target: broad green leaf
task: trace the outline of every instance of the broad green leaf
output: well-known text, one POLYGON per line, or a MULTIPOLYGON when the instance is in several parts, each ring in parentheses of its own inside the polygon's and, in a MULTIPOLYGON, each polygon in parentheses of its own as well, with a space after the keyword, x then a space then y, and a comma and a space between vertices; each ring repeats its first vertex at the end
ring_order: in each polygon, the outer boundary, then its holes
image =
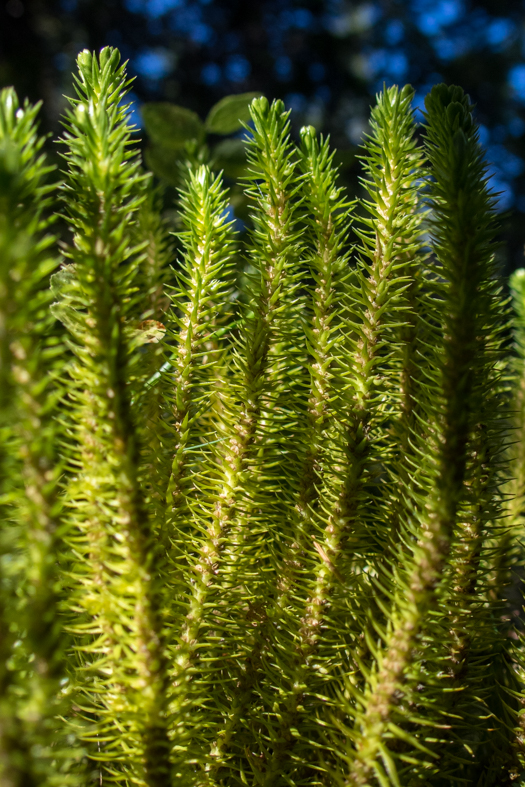
POLYGON ((246 166, 246 151, 244 142, 239 139, 229 139, 221 141, 214 149, 213 154, 213 168, 216 170, 222 170, 225 175, 233 179, 237 179, 244 174, 246 166))
POLYGON ((141 111, 146 130, 152 141, 166 148, 176 149, 182 147, 187 141, 195 139, 202 139, 204 135, 204 127, 197 114, 189 109, 165 102, 159 103, 149 103, 143 106, 141 111))
POLYGON ((173 186, 179 186, 181 180, 180 169, 180 165, 184 157, 184 151, 180 149, 167 148, 160 145, 155 145, 146 149, 144 157, 147 167, 160 179, 173 186))
POLYGON ((205 122, 207 132, 219 134, 230 134, 242 128, 242 124, 248 122, 250 119, 249 105, 253 99, 262 95, 258 92, 249 92, 241 94, 226 96, 213 106, 208 115, 205 122))

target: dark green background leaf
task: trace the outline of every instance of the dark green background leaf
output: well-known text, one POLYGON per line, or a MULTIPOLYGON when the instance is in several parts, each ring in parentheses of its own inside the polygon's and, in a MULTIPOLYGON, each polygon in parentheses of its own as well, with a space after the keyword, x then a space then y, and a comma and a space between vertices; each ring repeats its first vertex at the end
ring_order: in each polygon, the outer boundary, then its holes
POLYGON ((213 106, 206 119, 205 125, 208 132, 219 134, 230 134, 242 128, 242 123, 250 121, 249 105, 253 99, 261 96, 261 92, 248 92, 241 94, 226 96, 213 106))
POLYGON ((165 102, 149 103, 144 105, 141 110, 146 130, 152 141, 166 148, 176 149, 184 146, 185 142, 189 140, 202 138, 204 134, 204 127, 197 114, 189 109, 165 102))
POLYGON ((180 169, 180 164, 183 160, 183 151, 164 147, 159 145, 155 145, 146 149, 144 157, 147 167, 159 178, 169 184, 175 186, 179 186, 181 178, 180 169))
POLYGON ((244 174, 246 166, 246 156, 245 143, 239 139, 229 139, 219 142, 213 151, 213 158, 212 165, 215 170, 222 170, 226 176, 235 179, 239 178, 244 174))

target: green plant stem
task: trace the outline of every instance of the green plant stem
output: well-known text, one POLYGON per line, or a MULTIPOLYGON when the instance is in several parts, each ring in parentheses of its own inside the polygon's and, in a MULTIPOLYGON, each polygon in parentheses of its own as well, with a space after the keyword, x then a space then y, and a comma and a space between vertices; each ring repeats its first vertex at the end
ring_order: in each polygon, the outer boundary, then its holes
POLYGON ((146 187, 146 198, 139 208, 137 216, 137 245, 145 244, 140 267, 140 285, 146 292, 144 310, 140 316, 138 329, 152 332, 145 338, 152 338, 146 345, 146 361, 141 395, 137 395, 137 408, 140 412, 139 423, 141 431, 141 483, 147 491, 147 504, 152 517, 154 527, 160 531, 160 537, 167 549, 167 537, 163 527, 165 518, 165 492, 168 482, 171 460, 171 432, 165 423, 165 401, 168 396, 168 380, 161 370, 167 362, 163 338, 167 330, 169 299, 165 292, 169 276, 168 270, 173 251, 168 236, 168 226, 160 214, 162 194, 148 183, 146 187))
POLYGON ((161 625, 159 580, 163 573, 158 551, 153 548, 151 528, 139 483, 139 447, 127 380, 134 360, 134 345, 123 322, 132 303, 128 295, 133 291, 133 248, 128 225, 143 199, 142 181, 136 156, 128 152, 130 130, 119 102, 125 94, 125 78, 117 50, 103 49, 99 59, 84 51, 79 57, 78 100, 72 101, 74 109, 68 116, 67 132, 69 176, 67 210, 76 235, 70 254, 75 264, 68 295, 77 308, 70 315, 71 346, 76 356, 70 370, 73 386, 71 397, 78 447, 72 461, 77 474, 67 489, 67 499, 77 531, 74 547, 84 558, 74 566, 78 587, 74 604, 86 620, 71 627, 84 639, 85 675, 92 680, 88 685, 88 710, 99 715, 102 725, 84 737, 97 741, 102 734, 108 756, 131 771, 135 783, 153 787, 169 784, 171 769, 167 731, 168 675, 161 625))
POLYGON ((2 494, 12 502, 3 506, 4 528, 14 519, 20 531, 18 548, 24 554, 24 577, 20 588, 23 600, 19 625, 22 635, 22 648, 28 661, 24 685, 18 688, 7 664, 13 653, 9 653, 14 621, 3 617, 3 677, 2 706, 10 709, 2 725, 5 734, 2 783, 47 785, 56 773, 56 758, 62 756, 56 748, 61 725, 54 717, 60 713, 59 682, 65 671, 64 637, 59 614, 58 568, 57 561, 61 531, 61 508, 58 496, 58 477, 61 469, 57 456, 56 425, 53 420, 56 398, 51 377, 54 351, 46 334, 49 328, 49 276, 57 264, 54 249, 55 238, 48 234, 52 220, 47 215, 54 186, 47 183, 51 169, 41 151, 44 140, 37 135, 36 119, 39 107, 26 103, 21 108, 13 89, 0 92, 0 254, 2 261, 0 279, 2 410, 1 414, 4 443, 2 454, 2 494), (6 471, 18 480, 7 485, 6 471), (9 685, 16 690, 9 696, 9 685))
POLYGON ((223 302, 227 299, 228 269, 232 252, 231 224, 225 220, 227 202, 220 178, 212 176, 207 166, 202 166, 189 174, 185 192, 182 197, 183 216, 189 228, 184 238, 186 262, 184 273, 181 277, 184 300, 179 296, 173 304, 182 310, 182 316, 178 321, 177 352, 172 362, 173 392, 173 427, 178 439, 174 451, 166 497, 169 511, 174 512, 183 505, 183 476, 187 457, 186 448, 196 441, 196 435, 192 433, 192 419, 190 413, 196 370, 201 364, 200 354, 214 329, 217 317, 223 302))
POLYGON ((186 619, 182 629, 175 673, 177 713, 182 713, 187 700, 187 673, 202 641, 202 626, 211 595, 217 591, 216 584, 225 541, 236 526, 241 527, 240 500, 246 505, 246 485, 242 480, 253 457, 251 453, 264 407, 264 398, 272 388, 272 355, 279 340, 279 320, 283 308, 282 295, 292 284, 291 271, 296 260, 294 241, 293 207, 289 185, 295 172, 290 160, 288 129, 282 105, 278 102, 270 107, 264 98, 252 104, 252 115, 255 126, 252 147, 253 179, 261 179, 257 190, 253 189, 253 196, 258 204, 254 242, 253 260, 258 274, 257 291, 252 302, 253 316, 245 321, 242 342, 242 356, 238 356, 240 382, 238 386, 239 408, 232 413, 232 420, 225 425, 225 439, 217 444, 218 466, 217 493, 193 569, 193 581, 186 619))
POLYGON ((486 290, 492 274, 493 206, 484 181, 484 167, 467 100, 459 89, 439 86, 427 97, 429 156, 436 181, 432 188, 433 207, 435 212, 434 249, 448 282, 444 295, 444 351, 441 367, 442 412, 435 416, 439 421, 435 479, 422 524, 420 539, 414 550, 414 559, 401 593, 397 594, 384 643, 360 704, 362 711, 357 714, 355 733, 355 749, 345 784, 355 786, 368 784, 374 776, 386 785, 387 777, 399 785, 395 764, 385 742, 385 734, 394 726, 393 711, 406 673, 413 661, 415 647, 424 619, 436 603, 436 595, 457 526, 458 509, 464 494, 468 454, 476 411, 474 396, 477 383, 486 375, 487 358, 477 322, 484 319, 486 290), (483 234, 475 231, 481 224, 485 228, 483 234))
POLYGON ((346 429, 345 435, 343 481, 334 499, 326 484, 333 484, 333 478, 322 478, 319 509, 327 514, 319 543, 314 539, 316 562, 310 595, 300 617, 302 624, 297 635, 293 665, 280 714, 280 724, 264 783, 273 784, 283 769, 283 760, 293 741, 291 729, 296 726, 296 716, 309 682, 310 659, 323 635, 323 623, 330 615, 330 600, 334 590, 342 581, 340 569, 344 538, 359 537, 360 525, 357 521, 361 507, 364 478, 370 455, 371 421, 377 414, 377 392, 380 383, 377 368, 401 278, 400 254, 412 239, 417 221, 406 208, 416 199, 413 170, 419 159, 410 155, 414 149, 412 134, 413 121, 409 108, 411 93, 400 94, 393 89, 381 96, 374 114, 375 136, 370 144, 367 168, 370 179, 368 189, 372 199, 368 206, 370 214, 374 217, 374 246, 367 235, 364 253, 370 258, 368 279, 363 277, 362 288, 366 294, 360 324, 356 327, 357 337, 351 371, 345 370, 354 393, 345 413, 346 429), (389 140, 389 145, 382 145, 383 139, 389 140))
POLYGON ((348 206, 340 197, 340 190, 335 185, 335 172, 327 140, 318 142, 314 129, 310 127, 302 130, 303 144, 302 169, 311 187, 305 196, 305 202, 312 212, 311 228, 313 248, 309 260, 314 281, 311 297, 312 309, 312 324, 307 333, 310 355, 309 365, 310 383, 307 411, 307 426, 304 442, 306 446, 297 501, 291 513, 294 524, 293 542, 286 551, 278 587, 271 606, 253 622, 258 624, 252 635, 253 642, 236 685, 223 729, 212 745, 206 769, 208 785, 227 760, 233 739, 237 737, 239 725, 252 698, 269 628, 281 613, 294 586, 294 575, 302 564, 300 554, 305 545, 311 516, 310 507, 316 499, 316 488, 321 476, 321 457, 330 416, 328 405, 331 393, 331 368, 335 362, 334 346, 337 341, 337 328, 332 325, 337 286, 346 262, 343 246, 348 232, 346 210, 348 206))

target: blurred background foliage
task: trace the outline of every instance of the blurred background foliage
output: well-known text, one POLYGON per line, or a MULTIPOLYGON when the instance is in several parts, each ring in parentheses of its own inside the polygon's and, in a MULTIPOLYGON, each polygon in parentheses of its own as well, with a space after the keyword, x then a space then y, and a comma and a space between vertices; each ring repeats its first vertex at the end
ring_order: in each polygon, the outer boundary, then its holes
MULTIPOLYGON (((476 104, 483 142, 487 149, 502 214, 502 237, 506 245, 501 257, 507 273, 522 264, 525 235, 525 0, 375 0, 80 0, 0 0, 0 86, 13 84, 21 96, 44 100, 42 120, 45 131, 57 135, 76 55, 83 48, 99 50, 103 45, 116 45, 130 62, 129 72, 136 77, 132 93, 134 121, 143 128, 148 110, 142 109, 146 102, 171 102, 189 109, 208 125, 203 126, 201 143, 228 156, 234 173, 237 150, 233 138, 220 138, 209 124, 209 110, 225 95, 250 92, 283 99, 292 112, 295 134, 305 122, 330 135, 340 152, 339 157, 348 186, 355 192, 360 168, 354 152, 367 128, 367 119, 374 94, 384 84, 409 82, 415 87, 417 106, 433 84, 443 81, 462 85, 476 104)), ((151 148, 149 165, 155 167, 154 152, 151 148)))

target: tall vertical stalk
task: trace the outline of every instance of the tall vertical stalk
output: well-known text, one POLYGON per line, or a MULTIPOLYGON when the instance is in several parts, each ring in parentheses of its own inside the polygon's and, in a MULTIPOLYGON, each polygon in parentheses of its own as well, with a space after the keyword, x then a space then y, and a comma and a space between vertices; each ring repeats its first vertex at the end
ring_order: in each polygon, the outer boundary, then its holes
POLYGON ((98 58, 85 51, 78 57, 77 99, 71 99, 72 109, 67 115, 65 139, 68 180, 64 193, 68 218, 74 233, 74 246, 67 252, 73 263, 63 274, 69 311, 67 322, 74 359, 70 365, 71 387, 69 398, 73 421, 72 478, 65 494, 72 527, 70 542, 75 558, 72 573, 76 583, 70 607, 75 619, 71 626, 78 639, 83 663, 77 674, 86 696, 85 713, 97 720, 92 730, 86 730, 85 737, 102 747, 99 756, 109 774, 123 770, 135 783, 153 787, 169 785, 171 769, 167 729, 168 675, 160 612, 162 565, 152 539, 152 530, 139 481, 139 447, 129 385, 137 359, 137 343, 127 322, 136 298, 134 283, 136 272, 131 224, 144 197, 138 156, 130 150, 131 130, 122 101, 126 93, 125 74, 117 51, 106 47, 98 58))
MULTIPOLYGON (((252 103, 253 137, 249 149, 252 184, 250 194, 256 206, 250 260, 255 270, 253 290, 250 294, 250 314, 244 318, 231 376, 228 382, 229 393, 223 403, 224 423, 219 426, 219 442, 215 443, 214 463, 201 483, 211 491, 211 508, 203 507, 197 518, 202 533, 193 566, 186 618, 181 631, 179 651, 176 657, 176 714, 185 714, 188 701, 188 682, 191 667, 197 672, 199 648, 206 647, 208 663, 221 663, 222 651, 213 632, 221 625, 218 616, 210 611, 223 607, 227 588, 245 587, 242 572, 250 561, 248 548, 240 546, 247 532, 254 524, 249 518, 252 490, 259 492, 257 480, 262 471, 257 465, 257 441, 275 406, 275 394, 279 386, 280 343, 290 338, 286 334, 286 312, 291 302, 297 276, 297 234, 294 199, 296 176, 288 130, 287 116, 280 101, 270 106, 264 98, 252 103)), ((203 733, 208 734, 213 728, 213 719, 203 721, 203 733)))
POLYGON ((395 762, 385 737, 388 731, 395 733, 395 708, 414 660, 419 636, 425 619, 436 604, 439 582, 449 556, 452 539, 457 531, 459 506, 464 498, 468 455, 475 433, 480 385, 492 368, 499 348, 486 352, 486 330, 497 336, 499 311, 488 308, 494 296, 492 281, 493 270, 494 204, 486 183, 486 170, 468 99, 460 89, 439 85, 427 96, 427 149, 434 181, 430 187, 433 213, 432 242, 443 279, 443 351, 439 363, 440 372, 439 385, 433 400, 435 427, 435 460, 431 462, 433 483, 422 518, 418 543, 414 547, 413 563, 396 594, 386 633, 363 695, 358 701, 355 730, 351 735, 356 747, 352 752, 345 785, 366 785, 374 777, 386 784, 389 779, 399 785, 395 762))
POLYGON ((17 579, 19 598, 16 619, 9 612, 16 599, 6 597, 8 583, 2 575, 1 612, 0 747, 2 751, 0 785, 50 785, 53 779, 62 778, 64 783, 72 783, 63 770, 71 767, 76 756, 71 745, 69 753, 61 749, 62 724, 55 717, 64 710, 59 689, 66 670, 65 641, 59 614, 59 574, 57 561, 64 527, 57 486, 62 467, 58 455, 56 413, 57 396, 53 357, 61 348, 50 337, 48 277, 58 264, 49 213, 56 184, 48 182, 51 168, 41 150, 45 140, 37 135, 38 106, 20 105, 12 88, 0 92, 0 371, 1 379, 0 426, 2 437, 0 452, 0 478, 2 501, 2 550, 6 568, 21 553, 22 570, 17 579), (21 659, 26 673, 20 685, 9 661, 21 659))

